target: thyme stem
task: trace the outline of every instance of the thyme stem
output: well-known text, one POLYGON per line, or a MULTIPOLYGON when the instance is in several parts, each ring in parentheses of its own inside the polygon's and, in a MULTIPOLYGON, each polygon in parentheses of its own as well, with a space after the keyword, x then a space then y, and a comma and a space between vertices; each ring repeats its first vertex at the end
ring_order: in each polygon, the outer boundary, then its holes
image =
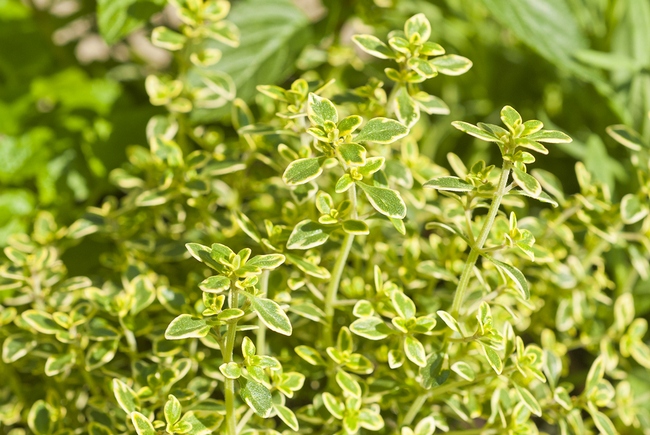
MULTIPOLYGON (((226 413, 226 421, 227 435, 237 435, 237 426, 235 404, 235 387, 233 379, 226 378, 224 382, 224 390, 226 413)), ((225 347, 222 353, 224 363, 228 363, 233 361, 233 352, 236 335, 237 320, 233 320, 227 327, 225 347)), ((229 296, 230 302, 230 308, 238 308, 238 296, 236 292, 234 283, 232 283, 229 296)))
POLYGON ((507 184, 512 166, 512 162, 504 161, 497 189, 495 193, 487 215, 478 238, 472 246, 467 260, 464 266, 454 297, 451 311, 453 316, 458 314, 465 296, 474 267, 481 251, 487 239, 499 209, 503 197, 506 191, 507 184))

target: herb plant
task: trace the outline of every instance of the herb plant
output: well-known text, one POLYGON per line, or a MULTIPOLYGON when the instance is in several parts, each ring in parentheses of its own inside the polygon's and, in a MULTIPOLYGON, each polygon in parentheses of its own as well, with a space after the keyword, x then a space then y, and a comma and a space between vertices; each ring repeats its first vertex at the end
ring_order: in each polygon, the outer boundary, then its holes
POLYGON ((646 311, 637 316, 635 289, 650 277, 650 141, 624 124, 607 127, 610 136, 629 149, 639 188, 619 199, 579 161, 574 165, 579 193, 565 193, 566 175, 535 167, 536 162, 573 139, 539 120, 525 120, 510 104, 497 111, 502 125, 453 121, 450 126, 490 146, 469 161, 450 151, 445 166, 437 164, 420 147, 425 128, 453 130, 445 123, 431 125, 427 115, 446 116, 453 112, 427 85, 435 76, 471 74, 473 62, 431 41, 432 27, 424 13, 415 14, 384 38, 364 33, 351 37, 356 50, 382 63, 367 62, 368 75, 359 72, 353 85, 311 69, 281 85, 260 83, 253 98, 239 98, 239 78, 218 67, 229 54, 236 56, 247 35, 228 18, 231 4, 224 0, 172 0, 174 19, 151 29, 151 44, 170 53, 172 68, 149 74, 143 82, 151 104, 159 109, 146 123, 146 144, 127 147, 128 161, 107 175, 116 192, 104 195, 66 226, 49 210, 38 211, 28 231, 9 236, 0 268, 0 374, 0 432, 10 434, 204 434, 243 435, 270 434, 588 434, 649 434, 648 388, 635 382, 650 371, 646 311), (97 245, 99 268, 84 275, 70 272, 66 252, 97 245))

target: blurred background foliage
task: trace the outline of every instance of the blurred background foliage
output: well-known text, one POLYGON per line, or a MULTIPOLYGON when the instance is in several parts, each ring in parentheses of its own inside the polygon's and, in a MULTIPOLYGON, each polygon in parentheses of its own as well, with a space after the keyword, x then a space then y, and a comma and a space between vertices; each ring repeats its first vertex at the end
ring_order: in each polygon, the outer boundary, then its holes
MULTIPOLYGON (((553 169, 569 193, 578 190, 573 168, 576 160, 582 160, 596 179, 609 185, 616 198, 637 187, 625 151, 604 134, 605 126, 623 122, 650 138, 650 31, 650 0, 434 0, 235 0, 229 18, 241 29, 241 45, 236 50, 222 45, 223 59, 213 67, 233 76, 239 96, 251 104, 257 84, 287 84, 306 71, 325 80, 335 78, 342 89, 365 85, 368 74, 382 78, 384 63, 369 59, 353 47, 350 38, 353 33, 374 33, 381 37, 414 14, 423 11, 432 23, 432 39, 474 61, 473 69, 461 77, 441 77, 427 82, 425 90, 442 97, 452 109, 449 116, 423 120, 416 127, 422 152, 444 166, 446 153, 452 150, 468 162, 486 156, 491 150, 448 127, 452 120, 497 122, 499 109, 509 103, 517 106, 524 118, 537 118, 572 135, 575 141, 539 161, 540 166, 553 169)), ((8 235, 27 230, 37 210, 50 210, 61 224, 69 224, 89 206, 100 204, 105 195, 118 193, 108 181, 109 172, 126 162, 126 146, 146 143, 145 126, 151 116, 163 110, 151 105, 144 89, 144 77, 174 68, 168 53, 151 45, 149 38, 152 27, 162 24, 174 26, 174 16, 161 0, 0 0, 0 223, 0 245, 5 245, 8 235)), ((192 122, 212 125, 220 135, 232 136, 236 134, 227 120, 231 111, 227 108, 192 112, 192 122)), ((94 266, 93 260, 71 250, 67 263, 73 273, 83 273, 94 266)))

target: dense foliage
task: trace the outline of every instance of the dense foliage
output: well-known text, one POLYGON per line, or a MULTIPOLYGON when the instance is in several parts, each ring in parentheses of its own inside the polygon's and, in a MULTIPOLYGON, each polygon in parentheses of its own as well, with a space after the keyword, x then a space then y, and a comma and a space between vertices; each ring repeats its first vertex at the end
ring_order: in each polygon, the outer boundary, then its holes
POLYGON ((58 0, 0 2, 0 69, 0 242, 5 252, 0 267, 0 433, 13 434, 357 434, 650 434, 650 350, 647 331, 650 305, 650 75, 650 0, 447 1, 365 0, 349 1, 227 0, 58 0))

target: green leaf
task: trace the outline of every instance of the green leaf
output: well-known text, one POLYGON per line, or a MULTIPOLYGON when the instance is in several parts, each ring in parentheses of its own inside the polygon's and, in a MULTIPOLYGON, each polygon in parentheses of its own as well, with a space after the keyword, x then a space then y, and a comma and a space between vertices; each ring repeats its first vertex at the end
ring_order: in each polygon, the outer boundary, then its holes
POLYGON ((414 302, 406 295, 402 291, 396 290, 392 291, 390 296, 392 304, 396 311, 399 316, 406 320, 414 318, 416 313, 416 308, 414 302))
POLYGON ((391 218, 402 219, 406 216, 407 209, 405 204, 398 192, 388 188, 371 186, 359 181, 355 182, 365 193, 372 206, 380 213, 391 218))
POLYGON ((327 121, 330 121, 336 124, 338 121, 338 115, 337 110, 333 103, 329 100, 310 92, 308 99, 307 113, 310 120, 313 124, 321 126, 327 121))
POLYGON ((350 175, 350 174, 346 173, 338 179, 336 184, 335 187, 335 191, 338 193, 342 193, 347 191, 354 183, 354 181, 350 175))
POLYGON ((269 329, 284 335, 290 336, 292 333, 292 327, 288 317, 286 314, 277 303, 269 299, 261 298, 253 298, 251 302, 252 307, 257 313, 261 320, 269 329))
POLYGON ((53 355, 49 356, 45 364, 44 371, 47 376, 54 376, 58 374, 62 373, 70 369, 75 365, 76 359, 76 354, 73 352, 66 352, 68 353, 53 355))
POLYGON ((322 245, 327 241, 332 230, 332 227, 315 222, 308 219, 300 222, 296 225, 291 233, 287 242, 287 249, 296 249, 307 250, 322 245))
MULTIPOLYGON (((222 61, 208 68, 211 71, 216 70, 223 71, 233 78, 237 89, 237 96, 247 102, 256 95, 256 85, 282 82, 294 72, 296 60, 303 49, 310 41, 311 22, 302 10, 290 0, 274 0, 273 2, 253 1, 238 1, 233 3, 228 19, 237 26, 241 35, 238 47, 211 41, 206 42, 206 46, 218 48, 222 51, 222 61)), ((212 122, 228 114, 229 110, 225 108, 216 110, 207 108, 192 111, 191 116, 196 123, 207 123, 212 122)))
POLYGON ((636 194, 629 193, 622 198, 620 207, 621 209, 621 215, 622 221, 626 224, 633 224, 640 221, 648 215, 649 210, 648 205, 642 202, 636 194))
POLYGON ((370 431, 379 431, 384 428, 385 423, 380 413, 368 408, 364 408, 359 411, 358 420, 361 427, 366 429, 370 431))
POLYGON ((218 250, 214 253, 216 258, 213 258, 213 250, 206 246, 196 243, 186 243, 186 248, 193 258, 205 264, 211 268, 223 273, 225 270, 224 266, 217 260, 222 259, 228 259, 230 254, 234 254, 228 247, 222 247, 229 251, 227 256, 222 250, 218 250))
POLYGON ((6 364, 13 363, 26 355, 37 346, 37 342, 31 335, 21 334, 10 335, 4 342, 2 350, 2 359, 6 364))
POLYGON ((339 386, 344 392, 355 397, 361 397, 362 391, 360 385, 351 375, 346 372, 342 370, 338 370, 336 376, 336 381, 339 386))
POLYGON ((173 425, 180 420, 182 412, 182 407, 178 399, 174 395, 170 394, 167 401, 164 406, 164 413, 166 421, 168 425, 167 430, 168 432, 172 432, 171 427, 173 425))
POLYGON ((503 123, 509 128, 511 132, 515 132, 518 126, 522 124, 522 120, 521 116, 515 109, 510 106, 504 106, 500 112, 500 116, 503 123))
POLYGON ((413 98, 409 94, 405 86, 400 86, 395 96, 394 103, 394 110, 400 122, 409 128, 416 124, 420 117, 419 107, 413 98))
POLYGON ((541 194, 542 190, 540 183, 532 176, 517 167, 513 167, 513 177, 516 184, 526 193, 530 196, 537 197, 541 194))
POLYGON ((284 89, 278 86, 274 85, 259 85, 255 87, 259 92, 275 100, 286 102, 288 102, 284 89))
POLYGON ((57 324, 49 313, 43 311, 31 310, 31 309, 22 313, 21 317, 25 322, 38 332, 45 334, 55 334, 63 330, 60 325, 57 324))
POLYGON ((29 427, 35 435, 49 435, 54 431, 55 419, 55 412, 51 405, 42 400, 37 400, 32 406, 27 417, 27 422, 29 427))
POLYGON ((424 78, 431 78, 437 76, 438 72, 434 67, 431 62, 420 58, 412 58, 408 60, 408 66, 414 71, 424 78))
POLYGON ((521 295, 524 300, 528 300, 530 297, 530 292, 527 280, 521 271, 513 266, 495 259, 487 255, 482 255, 502 270, 509 278, 513 280, 517 289, 521 295))
POLYGON ((443 100, 435 96, 428 94, 425 92, 418 92, 411 96, 423 111, 430 115, 447 115, 451 112, 449 108, 443 100))
POLYGON ((360 424, 359 419, 359 415, 355 413, 345 413, 343 417, 343 429, 344 433, 349 434, 357 434, 359 429, 360 424))
POLYGON ((156 1, 120 0, 98 0, 96 17, 100 34, 107 44, 112 45, 142 26, 148 21, 149 17, 162 9, 163 3, 156 1))
POLYGON ((520 386, 516 383, 514 383, 515 388, 522 402, 527 409, 536 416, 541 417, 542 413, 542 409, 537 400, 532 394, 529 390, 520 386))
POLYGON ((250 379, 242 378, 239 379, 240 385, 240 395, 250 408, 259 416, 263 418, 269 418, 273 410, 272 405, 272 397, 270 391, 264 386, 250 379))
POLYGON ((348 327, 342 327, 339 331, 337 337, 336 348, 338 351, 351 353, 353 350, 353 337, 348 327))
POLYGON ((346 163, 351 166, 360 166, 365 164, 367 151, 363 146, 356 143, 344 143, 337 148, 341 156, 346 163))
POLYGON ((362 124, 363 120, 360 116, 356 115, 352 115, 345 118, 338 123, 339 136, 344 137, 354 132, 362 124))
POLYGON ((372 35, 367 35, 354 35, 352 38, 353 42, 355 42, 359 48, 371 55, 378 58, 383 59, 394 58, 394 55, 391 49, 383 42, 376 37, 372 35))
POLYGON ((445 54, 445 50, 443 47, 436 43, 432 42, 426 42, 421 46, 420 51, 420 53, 429 56, 439 56, 445 54))
POLYGON ((602 354, 593 362, 588 373, 587 378, 585 384, 585 391, 588 395, 592 389, 596 389, 598 387, 598 383, 603 379, 605 372, 605 365, 602 354))
POLYGON ((412 362, 420 367, 426 367, 426 353, 424 347, 420 341, 411 335, 407 335, 404 340, 404 351, 408 359, 412 362))
POLYGON ((460 327, 457 321, 452 315, 447 312, 442 310, 438 310, 436 313, 440 318, 451 330, 460 334, 462 334, 460 327))
POLYGON ((119 340, 111 340, 109 341, 98 342, 91 345, 86 351, 85 368, 88 372, 94 370, 112 361, 115 356, 118 346, 119 340))
POLYGON ((364 177, 368 177, 373 174, 380 170, 383 166, 385 162, 385 157, 370 157, 366 159, 366 164, 358 168, 358 172, 362 174, 364 177))
POLYGON ((621 144, 635 151, 639 151, 644 148, 648 148, 648 146, 640 135, 635 131, 624 125, 614 125, 606 127, 606 132, 614 139, 621 144))
POLYGON ((349 234, 358 235, 365 235, 369 234, 369 227, 364 221, 348 219, 343 222, 342 227, 345 232, 349 234))
POLYGON ((477 126, 461 121, 454 121, 451 125, 463 132, 482 140, 490 142, 501 142, 501 140, 493 133, 477 126))
POLYGON ((132 292, 133 298, 130 312, 132 316, 137 314, 152 304, 156 296, 156 289, 150 279, 143 275, 138 275, 132 282, 132 292))
POLYGON ((449 176, 441 176, 424 183, 423 187, 432 188, 437 190, 450 191, 465 192, 469 192, 475 189, 475 186, 457 177, 449 176))
POLYGON ((650 347, 642 341, 638 340, 630 347, 630 353, 636 362, 647 369, 650 369, 650 347))
POLYGON ((302 271, 307 274, 319 279, 329 279, 331 275, 328 270, 322 267, 316 265, 311 262, 304 259, 298 256, 289 253, 285 253, 286 258, 297 267, 302 271))
POLYGON ((475 378, 475 373, 471 366, 465 362, 461 361, 458 361, 451 365, 451 370, 456 373, 462 378, 466 380, 472 382, 475 378))
POLYGON ((291 162, 283 174, 282 178, 287 185, 298 185, 306 183, 318 177, 322 172, 321 162, 319 158, 304 158, 291 162))
POLYGON ((231 285, 231 282, 229 278, 224 276, 212 276, 202 281, 199 285, 199 288, 203 291, 208 293, 212 293, 216 294, 221 293, 229 289, 231 285))
POLYGON ((246 265, 258 267, 263 270, 271 270, 275 269, 284 263, 286 259, 284 255, 280 254, 269 254, 265 255, 258 255, 247 261, 246 265))
POLYGON ((113 392, 116 399, 120 407, 128 414, 129 414, 139 409, 140 404, 139 399, 134 390, 130 388, 127 384, 118 379, 113 379, 112 386, 113 392))
POLYGON ((412 435, 433 435, 436 429, 435 420, 433 416, 429 416, 424 418, 416 425, 412 435))
POLYGON ((389 144, 407 135, 409 131, 408 128, 399 122, 388 118, 373 118, 365 124, 365 125, 359 133, 354 139, 357 142, 371 142, 383 144, 389 144))
POLYGON ((94 422, 90 422, 88 425, 88 434, 91 435, 112 435, 113 433, 111 429, 110 429, 106 426, 100 423, 94 422))
POLYGON ((152 424, 144 415, 138 412, 133 412, 131 415, 131 419, 134 426, 138 435, 155 435, 157 433, 152 424))
POLYGON ((559 131, 551 130, 542 130, 532 134, 526 137, 531 140, 546 143, 568 143, 572 142, 572 138, 564 133, 559 131))
POLYGON ((588 407, 589 412, 593 419, 596 426, 602 435, 617 435, 618 433, 614 425, 610 419, 603 413, 599 411, 593 403, 589 402, 588 407))
POLYGON ((516 145, 520 147, 526 148, 540 153, 545 155, 549 153, 548 149, 544 146, 538 142, 529 139, 525 137, 521 137, 516 139, 515 140, 516 145))
POLYGON ((300 316, 316 322, 324 323, 325 313, 320 308, 313 304, 308 302, 302 303, 293 303, 290 307, 290 311, 300 316))
POLYGON ((277 414, 283 422, 293 430, 298 432, 299 428, 299 424, 297 419, 294 413, 290 409, 285 406, 278 404, 273 404, 274 409, 275 409, 277 414))
POLYGON ((220 372, 228 379, 238 379, 241 375, 241 368, 238 363, 232 362, 222 364, 219 368, 220 372))
POLYGON ((303 359, 312 365, 319 366, 323 366, 327 365, 317 350, 311 347, 304 345, 300 345, 295 348, 295 352, 303 359))
POLYGON ((503 363, 500 357, 496 351, 483 342, 479 342, 484 355, 490 366, 494 369, 497 374, 501 374, 503 367, 503 363))
POLYGON ((176 340, 188 338, 199 338, 207 336, 210 331, 211 327, 204 319, 197 318, 187 314, 182 314, 177 317, 170 323, 165 332, 165 338, 169 340, 176 340))
POLYGON ((410 40, 416 33, 419 37, 417 42, 423 42, 428 40, 431 34, 431 27, 429 21, 423 13, 420 13, 413 16, 406 21, 404 29, 406 35, 410 40))
POLYGON ((183 35, 173 31, 165 26, 160 26, 153 29, 151 38, 153 45, 168 50, 172 51, 176 51, 182 49, 185 43, 187 38, 183 35))
POLYGON ((380 340, 386 337, 393 332, 391 330, 380 318, 374 317, 363 317, 354 321, 350 326, 350 330, 355 334, 370 340, 380 340))
POLYGON ((323 403, 332 416, 340 420, 343 419, 345 409, 343 403, 329 392, 324 392, 322 395, 323 403))
POLYGON ((457 76, 465 73, 472 67, 473 63, 468 59, 464 57, 453 54, 449 54, 443 56, 437 57, 431 60, 431 62, 439 73, 452 76, 457 76))
POLYGON ((540 202, 547 203, 554 207, 558 207, 558 202, 556 201, 543 191, 541 192, 539 196, 535 197, 531 196, 530 194, 519 189, 513 189, 508 193, 514 195, 519 195, 529 197, 535 199, 540 202))

